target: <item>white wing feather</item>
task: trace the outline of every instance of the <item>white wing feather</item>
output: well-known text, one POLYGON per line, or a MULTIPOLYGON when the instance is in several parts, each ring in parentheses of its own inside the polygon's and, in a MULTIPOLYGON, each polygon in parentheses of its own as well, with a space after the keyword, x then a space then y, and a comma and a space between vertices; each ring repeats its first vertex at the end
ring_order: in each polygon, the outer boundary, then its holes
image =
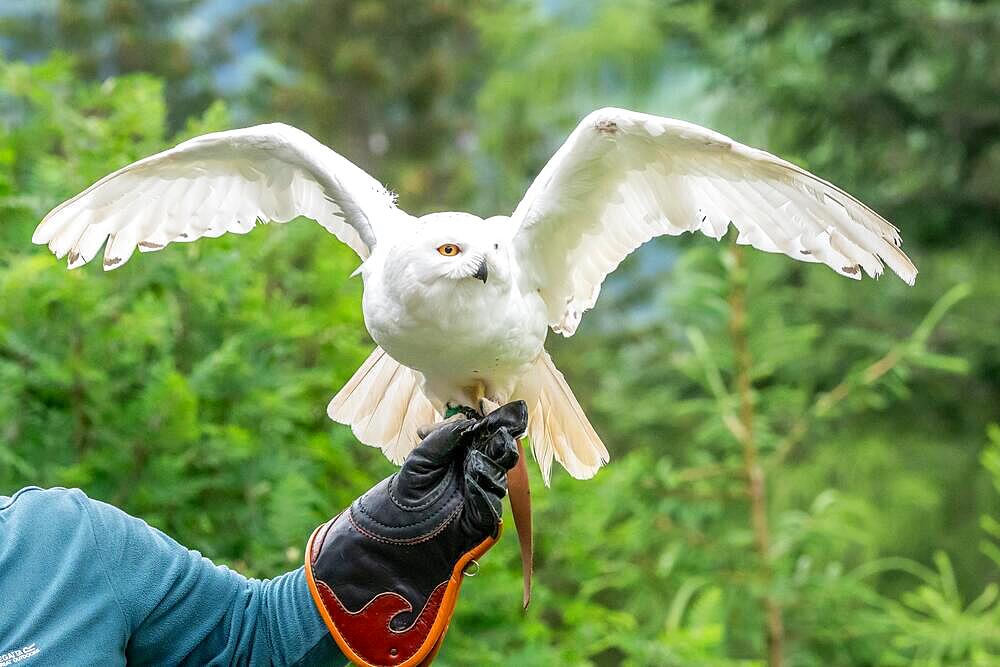
POLYGON ((898 229, 846 192, 798 167, 771 154, 744 145, 714 131, 682 121, 613 108, 597 110, 584 119, 538 175, 512 216, 520 265, 530 272, 548 306, 550 327, 568 337, 574 333, 584 312, 595 304, 604 278, 632 251, 655 236, 699 231, 719 240, 733 224, 739 232, 737 243, 811 262, 823 262, 846 277, 860 279, 862 271, 875 278, 881 275, 885 263, 908 284, 914 283, 917 270, 901 249, 898 229))
POLYGON ((314 219, 366 260, 381 234, 384 238, 406 214, 396 208, 393 196, 371 176, 303 131, 278 123, 203 135, 119 169, 53 210, 41 221, 32 238, 34 243, 47 244, 59 259, 67 255, 70 269, 88 263, 106 242, 104 269, 114 269, 126 262, 137 247, 143 252, 159 250, 169 243, 250 231, 260 221, 286 222, 300 215, 314 219))

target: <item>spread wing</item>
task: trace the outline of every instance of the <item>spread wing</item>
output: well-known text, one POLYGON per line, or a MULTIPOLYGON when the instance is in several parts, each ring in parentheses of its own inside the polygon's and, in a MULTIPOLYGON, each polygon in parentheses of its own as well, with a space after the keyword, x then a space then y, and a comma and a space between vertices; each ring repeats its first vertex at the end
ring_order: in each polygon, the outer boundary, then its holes
POLYGON ((36 228, 32 242, 47 245, 60 258, 67 256, 70 269, 88 263, 107 241, 104 257, 105 270, 115 269, 129 259, 137 246, 141 252, 159 250, 169 243, 250 231, 258 221, 286 222, 301 215, 315 220, 366 259, 381 235, 383 240, 406 215, 395 206, 393 196, 371 176, 306 133, 286 125, 276 123, 200 136, 117 170, 51 211, 36 228))
POLYGON ((778 157, 744 145, 714 131, 690 123, 610 107, 593 112, 582 121, 542 170, 513 214, 514 242, 521 266, 528 271, 547 304, 550 327, 568 337, 574 333, 584 311, 594 306, 604 279, 631 251, 655 236, 698 231, 719 240, 732 224, 738 231, 737 243, 811 262, 822 262, 846 277, 860 279, 862 272, 877 278, 886 264, 908 284, 913 284, 917 270, 901 249, 898 229, 845 191, 778 157))

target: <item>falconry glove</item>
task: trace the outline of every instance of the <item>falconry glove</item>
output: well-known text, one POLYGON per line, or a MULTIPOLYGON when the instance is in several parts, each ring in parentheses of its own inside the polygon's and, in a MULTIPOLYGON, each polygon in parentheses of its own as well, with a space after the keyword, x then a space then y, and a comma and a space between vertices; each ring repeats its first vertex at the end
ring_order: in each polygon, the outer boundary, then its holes
POLYGON ((409 667, 429 663, 439 648, 451 618, 464 572, 497 541, 501 526, 501 501, 506 492, 506 474, 518 460, 517 438, 527 430, 527 408, 523 400, 505 405, 483 418, 448 421, 427 435, 404 463, 400 471, 376 485, 342 513, 316 529, 307 546, 305 568, 310 591, 322 617, 341 650, 351 661, 364 666, 409 667))

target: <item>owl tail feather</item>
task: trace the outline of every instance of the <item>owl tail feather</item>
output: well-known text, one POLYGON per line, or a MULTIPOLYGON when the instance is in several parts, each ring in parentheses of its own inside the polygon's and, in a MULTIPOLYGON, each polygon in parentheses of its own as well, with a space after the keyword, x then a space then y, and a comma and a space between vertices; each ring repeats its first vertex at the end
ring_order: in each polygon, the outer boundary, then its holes
POLYGON ((377 347, 346 384, 329 403, 327 413, 332 420, 350 426, 355 436, 365 444, 380 448, 391 461, 399 465, 420 440, 417 434, 418 427, 440 421, 441 417, 422 391, 422 379, 418 373, 400 364, 389 356, 381 347, 377 347))
POLYGON ((522 378, 514 394, 514 398, 524 399, 528 406, 528 432, 534 457, 540 466, 545 484, 549 484, 553 458, 566 468, 571 475, 578 479, 588 479, 594 476, 599 468, 609 461, 609 453, 587 418, 561 372, 554 365, 547 352, 543 351, 533 366, 522 378))
MULTIPOLYGON (((442 416, 422 391, 422 378, 419 373, 399 364, 379 346, 373 352, 329 404, 327 412, 332 420, 351 426, 354 435, 363 443, 381 449, 390 460, 399 465, 419 441, 418 428, 441 420, 442 416)), ((522 379, 510 398, 526 400, 529 416, 528 431, 533 455, 540 467, 545 483, 549 484, 553 460, 557 461, 576 479, 590 479, 609 459, 608 451, 588 420, 561 372, 557 368, 544 350, 522 379)))

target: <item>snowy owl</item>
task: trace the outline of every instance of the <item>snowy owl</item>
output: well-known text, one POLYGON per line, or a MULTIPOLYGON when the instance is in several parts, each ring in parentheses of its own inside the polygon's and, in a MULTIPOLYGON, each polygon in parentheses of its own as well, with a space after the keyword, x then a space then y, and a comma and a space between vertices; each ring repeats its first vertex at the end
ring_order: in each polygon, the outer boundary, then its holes
POLYGON ((330 418, 349 425, 361 442, 381 448, 391 460, 399 463, 418 441, 417 427, 439 420, 449 406, 474 405, 482 396, 498 404, 520 398, 528 403, 530 446, 547 482, 554 458, 575 478, 590 478, 610 456, 544 348, 547 331, 573 336, 584 312, 594 306, 605 278, 627 255, 654 236, 698 232, 719 240, 732 224, 738 231, 737 242, 804 261, 823 263, 848 278, 879 277, 885 264, 911 285, 918 271, 900 248, 899 230, 845 191, 791 163, 692 123, 607 107, 584 118, 535 179, 512 214, 484 219, 462 212, 435 213, 416 218, 397 208, 394 196, 368 174, 303 131, 278 123, 204 135, 122 168, 49 212, 31 239, 47 246, 73 269, 90 261, 107 241, 103 262, 106 271, 121 266, 135 252, 157 251, 174 242, 250 231, 260 221, 286 222, 300 216, 315 220, 361 256, 364 323, 378 347, 327 406, 330 418))

